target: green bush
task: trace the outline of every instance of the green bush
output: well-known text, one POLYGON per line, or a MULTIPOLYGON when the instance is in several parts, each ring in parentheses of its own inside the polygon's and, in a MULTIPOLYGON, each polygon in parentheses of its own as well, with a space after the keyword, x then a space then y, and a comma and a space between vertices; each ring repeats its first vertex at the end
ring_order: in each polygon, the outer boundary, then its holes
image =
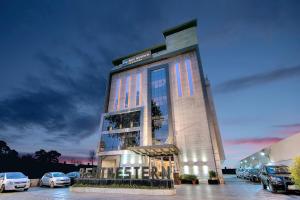
POLYGON ((197 176, 190 174, 184 174, 180 175, 180 180, 185 180, 190 181, 197 180, 197 176))
POLYGON ((290 168, 292 178, 294 179, 296 185, 300 187, 300 156, 298 157, 296 157, 293 162, 293 163, 290 168))
POLYGON ((215 171, 211 170, 209 172, 209 177, 210 179, 218 177, 217 176, 217 175, 215 171))

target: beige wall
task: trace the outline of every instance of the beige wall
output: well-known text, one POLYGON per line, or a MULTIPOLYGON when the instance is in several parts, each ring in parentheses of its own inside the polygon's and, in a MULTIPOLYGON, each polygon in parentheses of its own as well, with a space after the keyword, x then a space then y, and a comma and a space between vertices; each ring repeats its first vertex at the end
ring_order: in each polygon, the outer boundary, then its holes
POLYGON ((135 98, 136 90, 135 86, 136 78, 136 74, 140 72, 142 75, 142 106, 144 106, 143 126, 143 130, 141 134, 141 145, 145 146, 150 145, 152 141, 151 134, 151 122, 148 118, 149 109, 147 104, 148 100, 147 92, 148 88, 147 83, 147 68, 169 63, 169 75, 171 108, 173 120, 173 126, 175 137, 175 142, 181 152, 179 157, 180 163, 181 173, 186 173, 195 174, 201 177, 208 177, 208 170, 216 170, 215 165, 215 161, 208 122, 205 104, 199 71, 196 52, 195 51, 187 53, 158 62, 157 62, 114 75, 112 77, 109 105, 108 106, 108 112, 114 112, 114 102, 116 82, 118 78, 122 79, 120 98, 120 105, 118 110, 124 110, 125 94, 125 84, 126 78, 129 74, 131 77, 130 103, 129 108, 135 108, 135 98), (194 91, 194 95, 192 97, 189 93, 189 87, 186 68, 184 62, 186 57, 191 60, 192 75, 194 91), (182 89, 182 96, 178 97, 177 86, 177 81, 175 71, 175 63, 180 63, 180 70, 182 89))
POLYGON ((289 165, 296 156, 300 156, 300 133, 298 133, 270 146, 270 159, 271 161, 276 163, 287 164, 289 165))

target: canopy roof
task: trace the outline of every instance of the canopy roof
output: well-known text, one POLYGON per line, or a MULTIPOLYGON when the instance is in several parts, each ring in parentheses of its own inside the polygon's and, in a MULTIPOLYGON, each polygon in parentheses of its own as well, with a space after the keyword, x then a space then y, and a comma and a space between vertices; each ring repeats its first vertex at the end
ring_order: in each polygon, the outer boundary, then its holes
POLYGON ((178 155, 179 150, 175 145, 171 144, 167 144, 163 145, 159 145, 145 146, 133 147, 129 147, 128 150, 130 150, 138 154, 149 156, 151 157, 156 156, 165 156, 174 155, 172 154, 178 155))

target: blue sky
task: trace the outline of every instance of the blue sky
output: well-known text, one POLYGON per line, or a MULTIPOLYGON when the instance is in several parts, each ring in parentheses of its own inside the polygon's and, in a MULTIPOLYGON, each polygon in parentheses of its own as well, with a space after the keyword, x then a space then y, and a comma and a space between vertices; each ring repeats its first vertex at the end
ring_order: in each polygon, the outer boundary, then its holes
POLYGON ((230 1, 114 1, 11 1, 1 0, 0 5, 0 137, 19 152, 32 152, 41 148, 59 150, 63 155, 76 156, 88 156, 88 151, 96 147, 99 116, 101 112, 107 75, 111 67, 111 59, 163 42, 161 31, 194 18, 198 19, 198 34, 200 51, 204 72, 210 79, 227 159, 225 165, 233 167, 239 159, 285 137, 300 131, 300 83, 300 2, 296 0, 230 1))

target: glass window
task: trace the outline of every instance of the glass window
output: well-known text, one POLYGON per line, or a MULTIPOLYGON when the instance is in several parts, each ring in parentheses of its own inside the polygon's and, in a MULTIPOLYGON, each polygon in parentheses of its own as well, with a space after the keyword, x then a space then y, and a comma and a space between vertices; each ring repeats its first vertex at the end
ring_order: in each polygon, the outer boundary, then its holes
POLYGON ((140 135, 139 131, 135 131, 133 132, 118 133, 102 134, 101 136, 100 147, 100 151, 104 151, 121 150, 127 149, 128 147, 132 147, 139 146, 140 144, 140 135))
POLYGON ((131 79, 129 75, 126 79, 126 84, 125 88, 126 86, 125 91, 125 108, 128 108, 129 104, 129 95, 130 81, 131 79))
POLYGON ((177 82, 177 88, 178 96, 180 97, 182 96, 182 92, 181 79, 180 69, 180 65, 181 64, 177 63, 175 65, 175 70, 177 82))
POLYGON ((114 105, 114 110, 117 110, 119 105, 119 99, 120 91, 121 79, 117 79, 116 84, 115 92, 114 105))
POLYGON ((162 68, 160 69, 151 71, 151 110, 152 132, 152 141, 153 145, 157 145, 166 143, 169 135, 168 118, 167 88, 166 75, 166 68, 162 68))
POLYGON ((134 111, 136 112, 125 113, 113 115, 109 115, 105 116, 103 122, 102 127, 102 131, 108 131, 126 128, 140 127, 140 111, 134 111))
POLYGON ((141 93, 140 95, 141 89, 141 73, 138 73, 136 76, 136 106, 139 106, 140 104, 140 97, 141 93))
POLYGON ((189 89, 189 95, 192 96, 193 96, 194 93, 193 82, 192 74, 191 63, 190 59, 187 59, 186 58, 185 63, 187 74, 189 89))

